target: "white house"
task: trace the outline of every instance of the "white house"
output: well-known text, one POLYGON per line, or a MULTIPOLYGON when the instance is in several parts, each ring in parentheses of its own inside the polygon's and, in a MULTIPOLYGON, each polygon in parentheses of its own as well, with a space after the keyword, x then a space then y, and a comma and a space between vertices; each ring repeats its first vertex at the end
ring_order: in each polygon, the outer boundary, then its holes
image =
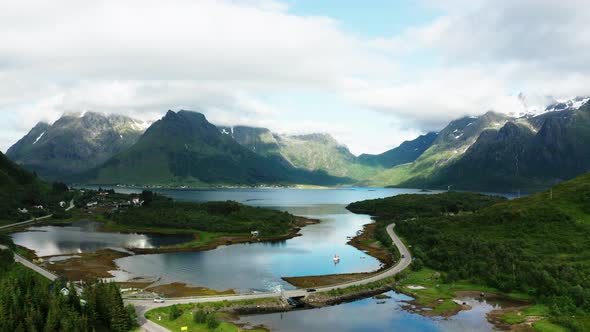
POLYGON ((253 231, 251 231, 251 235, 254 237, 258 237, 259 235, 259 231, 257 230, 253 231))
POLYGON ((65 207, 66 203, 65 201, 60 201, 59 203, 60 207, 63 207, 61 208, 65 207))
POLYGON ((18 208, 18 212, 21 213, 25 214, 29 212, 28 211, 26 208, 18 208))

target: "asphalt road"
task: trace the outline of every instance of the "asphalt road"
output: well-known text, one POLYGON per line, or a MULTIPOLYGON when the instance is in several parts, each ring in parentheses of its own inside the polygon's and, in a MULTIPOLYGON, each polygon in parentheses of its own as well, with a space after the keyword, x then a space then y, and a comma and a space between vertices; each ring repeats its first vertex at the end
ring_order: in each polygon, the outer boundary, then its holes
MULTIPOLYGON (((309 294, 305 289, 297 289, 280 292, 230 295, 222 296, 198 297, 171 299, 167 299, 165 303, 154 303, 152 299, 126 299, 125 302, 134 305, 139 318, 139 322, 143 331, 151 331, 156 332, 169 331, 160 326, 144 318, 145 312, 155 308, 177 304, 212 302, 227 300, 231 301, 253 299, 275 297, 300 297, 309 294)), ((331 290, 363 285, 378 281, 396 275, 405 269, 410 265, 412 260, 410 252, 393 230, 396 224, 390 224, 386 229, 388 234, 399 251, 402 257, 398 263, 392 267, 378 274, 366 278, 340 284, 316 288, 316 292, 326 292, 331 290)))
MULTIPOLYGON (((38 218, 34 218, 21 222, 11 224, 2 226, 0 226, 0 230, 3 230, 15 227, 20 226, 26 225, 30 223, 34 223, 46 219, 50 218, 54 215, 51 214, 49 215, 43 216, 38 218)), ((70 202, 69 206, 64 210, 68 211, 74 208, 74 201, 73 198, 70 202)))
MULTIPOLYGON (((308 294, 307 290, 301 289, 276 292, 215 296, 205 297, 196 297, 172 299, 167 299, 165 303, 154 303, 152 299, 125 299, 125 303, 129 303, 135 306, 141 331, 156 332, 163 332, 170 331, 146 319, 143 315, 148 311, 155 308, 177 304, 214 302, 226 300, 231 301, 276 297, 301 297, 308 294)), ((386 229, 388 234, 399 251, 402 257, 398 263, 392 267, 382 272, 366 278, 344 283, 322 287, 317 287, 315 292, 326 292, 331 290, 363 285, 384 279, 393 276, 407 268, 412 263, 411 255, 409 251, 393 230, 396 224, 389 224, 386 229)), ((57 276, 14 253, 15 261, 44 276, 52 281, 58 278, 57 276)), ((35 222, 49 218, 53 215, 46 216, 0 227, 0 230, 35 222)), ((73 199, 66 211, 74 208, 73 199)), ((0 245, 0 249, 6 249, 5 246, 0 245)))

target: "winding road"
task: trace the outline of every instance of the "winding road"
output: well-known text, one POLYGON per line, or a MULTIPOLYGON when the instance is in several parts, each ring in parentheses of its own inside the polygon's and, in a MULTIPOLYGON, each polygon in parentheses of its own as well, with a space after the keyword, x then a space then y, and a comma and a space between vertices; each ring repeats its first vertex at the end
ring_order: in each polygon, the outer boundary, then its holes
MULTIPOLYGON (((145 318, 145 313, 150 310, 155 308, 178 304, 213 302, 224 301, 233 301, 274 297, 285 297, 289 298, 306 296, 309 293, 304 289, 298 289, 279 292, 253 293, 249 293, 232 295, 208 296, 167 299, 165 303, 154 303, 152 299, 140 299, 126 298, 124 303, 135 305, 139 323, 141 327, 141 331, 160 332, 165 332, 169 330, 145 318)), ((410 252, 393 230, 395 223, 387 226, 386 230, 393 242, 400 252, 401 258, 395 265, 377 274, 359 280, 321 287, 316 287, 316 292, 327 292, 332 290, 364 285, 374 282, 396 275, 405 269, 410 265, 412 260, 410 252)), ((15 261, 53 281, 57 276, 14 253, 15 261)), ((20 226, 50 218, 53 215, 48 215, 43 217, 33 219, 0 227, 0 231, 10 228, 20 226)), ((66 211, 71 210, 74 206, 73 199, 66 211)), ((8 249, 4 246, 0 245, 0 249, 8 249)))
MULTIPOLYGON (((305 296, 309 293, 303 289, 298 289, 279 292, 255 293, 201 297, 194 297, 167 299, 165 303, 154 303, 152 299, 134 299, 128 298, 124 301, 134 305, 138 316, 139 322, 143 331, 163 332, 168 330, 145 318, 144 314, 151 309, 178 304, 213 302, 228 300, 226 301, 231 301, 277 297, 300 297, 305 296)), ((347 287, 364 285, 396 275, 405 269, 410 265, 412 260, 410 252, 393 230, 396 224, 389 224, 386 229, 394 244, 398 249, 402 258, 395 265, 390 268, 372 276, 354 281, 321 287, 316 287, 316 292, 326 292, 337 289, 347 288, 347 287)))

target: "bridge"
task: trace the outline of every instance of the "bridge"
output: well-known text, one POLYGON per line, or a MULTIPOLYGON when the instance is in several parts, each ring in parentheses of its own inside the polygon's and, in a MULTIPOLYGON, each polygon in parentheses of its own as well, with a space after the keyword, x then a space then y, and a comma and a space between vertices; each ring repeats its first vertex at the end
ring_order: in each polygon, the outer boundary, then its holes
MULTIPOLYGON (((166 299, 166 303, 154 303, 152 298, 144 298, 138 299, 130 298, 126 298, 124 302, 134 304, 138 316, 139 322, 143 331, 163 332, 168 330, 146 319, 143 315, 148 311, 155 308, 177 304, 202 303, 209 302, 228 301, 232 301, 278 297, 297 298, 304 297, 309 294, 307 290, 303 289, 296 289, 279 292, 249 293, 230 295, 206 296, 176 298, 166 299)), ((406 269, 412 263, 411 253, 395 233, 393 230, 396 224, 389 224, 386 229, 388 234, 400 252, 401 258, 395 265, 381 272, 368 277, 353 281, 319 287, 315 288, 317 292, 327 292, 333 290, 347 288, 353 286, 361 286, 385 279, 395 275, 406 269)))
MULTIPOLYGON (((152 298, 133 298, 129 297, 125 298, 125 303, 134 305, 138 314, 138 318, 142 331, 164 332, 168 330, 146 319, 144 315, 147 311, 155 308, 177 304, 199 303, 225 301, 234 301, 277 297, 296 298, 304 297, 309 294, 307 290, 303 289, 297 289, 278 292, 248 293, 230 295, 188 297, 167 299, 165 303, 154 303, 152 298)), ((405 270, 412 263, 411 253, 395 233, 393 230, 396 224, 392 223, 386 227, 386 231, 399 251, 401 256, 400 260, 393 266, 379 273, 358 280, 320 287, 315 288, 317 292, 328 292, 333 290, 365 285, 391 277, 405 270)), ((15 261, 53 281, 59 278, 54 274, 36 265, 16 253, 14 255, 15 261)), ((0 227, 0 230, 36 222, 51 217, 51 215, 40 218, 35 218, 27 221, 4 226, 0 227)), ((67 210, 73 209, 73 200, 72 200, 67 210)), ((5 246, 0 245, 0 250, 9 248, 5 246)))

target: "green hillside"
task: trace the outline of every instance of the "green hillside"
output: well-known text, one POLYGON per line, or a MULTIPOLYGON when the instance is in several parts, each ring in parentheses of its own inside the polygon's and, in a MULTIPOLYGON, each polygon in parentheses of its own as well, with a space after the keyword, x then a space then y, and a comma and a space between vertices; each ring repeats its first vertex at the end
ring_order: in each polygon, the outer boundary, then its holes
POLYGON ((113 184, 117 183, 136 184, 188 185, 199 186, 234 184, 243 185, 302 183, 326 184, 347 183, 348 179, 331 177, 323 172, 311 172, 297 169, 273 159, 257 154, 242 146, 229 136, 221 133, 217 127, 208 122, 202 114, 188 111, 169 112, 162 119, 153 124, 133 146, 112 158, 103 165, 86 175, 86 182, 104 184, 113 184))
POLYGON ((227 127, 220 126, 219 130, 223 134, 231 137, 241 145, 258 154, 277 161, 283 164, 310 171, 322 171, 333 176, 351 178, 359 184, 364 184, 366 180, 371 178, 383 171, 397 165, 413 161, 429 148, 437 137, 437 133, 429 133, 410 141, 403 142, 400 146, 377 155, 362 154, 358 157, 352 154, 345 145, 341 144, 328 134, 284 135, 273 134, 269 129, 243 126, 227 127))
POLYGON ((590 104, 586 104, 577 110, 568 110, 548 113, 529 119, 519 119, 508 122, 499 130, 491 129, 484 131, 463 156, 428 174, 422 174, 401 182, 399 186, 439 188, 446 188, 448 184, 461 189, 504 191, 536 191, 545 189, 560 182, 590 171, 590 155, 587 151, 590 147, 590 104))
POLYGON ((434 142, 438 136, 438 133, 431 132, 424 135, 422 135, 411 141, 405 141, 397 147, 377 155, 367 154, 363 154, 358 157, 359 162, 363 164, 377 166, 381 166, 385 168, 391 168, 401 164, 412 162, 422 155, 434 142))
MULTIPOLYGON (((590 173, 558 185, 551 190, 515 200, 499 202, 472 212, 466 211, 459 207, 451 214, 440 206, 445 204, 445 194, 438 195, 439 209, 431 209, 432 213, 415 218, 406 213, 408 201, 413 199, 418 207, 424 204, 425 200, 434 202, 432 196, 414 195, 399 196, 382 200, 380 204, 370 201, 352 204, 350 210, 382 215, 378 222, 386 224, 396 220, 396 230, 412 247, 413 254, 419 263, 444 272, 444 277, 447 282, 462 280, 493 287, 505 292, 517 292, 529 294, 549 308, 551 319, 560 324, 581 331, 588 327, 584 318, 590 313, 590 173)), ((474 198, 482 195, 474 194, 474 198)))
POLYGON ((47 187, 44 183, 37 179, 35 175, 25 170, 8 159, 4 154, 0 153, 0 221, 11 221, 18 220, 20 216, 17 210, 19 208, 27 208, 33 205, 42 204, 44 200, 42 196, 47 189, 47 187))
POLYGON ((331 175, 335 176, 351 178, 357 180, 363 180, 375 174, 384 168, 380 166, 365 165, 359 162, 356 157, 349 151, 347 147, 337 142, 334 138, 327 134, 309 134, 307 135, 285 136, 276 136, 280 150, 281 155, 292 164, 296 167, 311 170, 322 170, 331 175))
POLYGON ((434 173, 446 167, 455 160, 459 159, 478 138, 483 131, 490 129, 499 129, 511 118, 502 114, 492 112, 488 112, 480 117, 465 117, 451 122, 444 129, 439 132, 438 136, 431 146, 413 162, 400 165, 384 171, 371 178, 368 182, 369 185, 380 186, 397 186, 402 185, 409 180, 417 178, 426 178, 430 176, 434 173))

